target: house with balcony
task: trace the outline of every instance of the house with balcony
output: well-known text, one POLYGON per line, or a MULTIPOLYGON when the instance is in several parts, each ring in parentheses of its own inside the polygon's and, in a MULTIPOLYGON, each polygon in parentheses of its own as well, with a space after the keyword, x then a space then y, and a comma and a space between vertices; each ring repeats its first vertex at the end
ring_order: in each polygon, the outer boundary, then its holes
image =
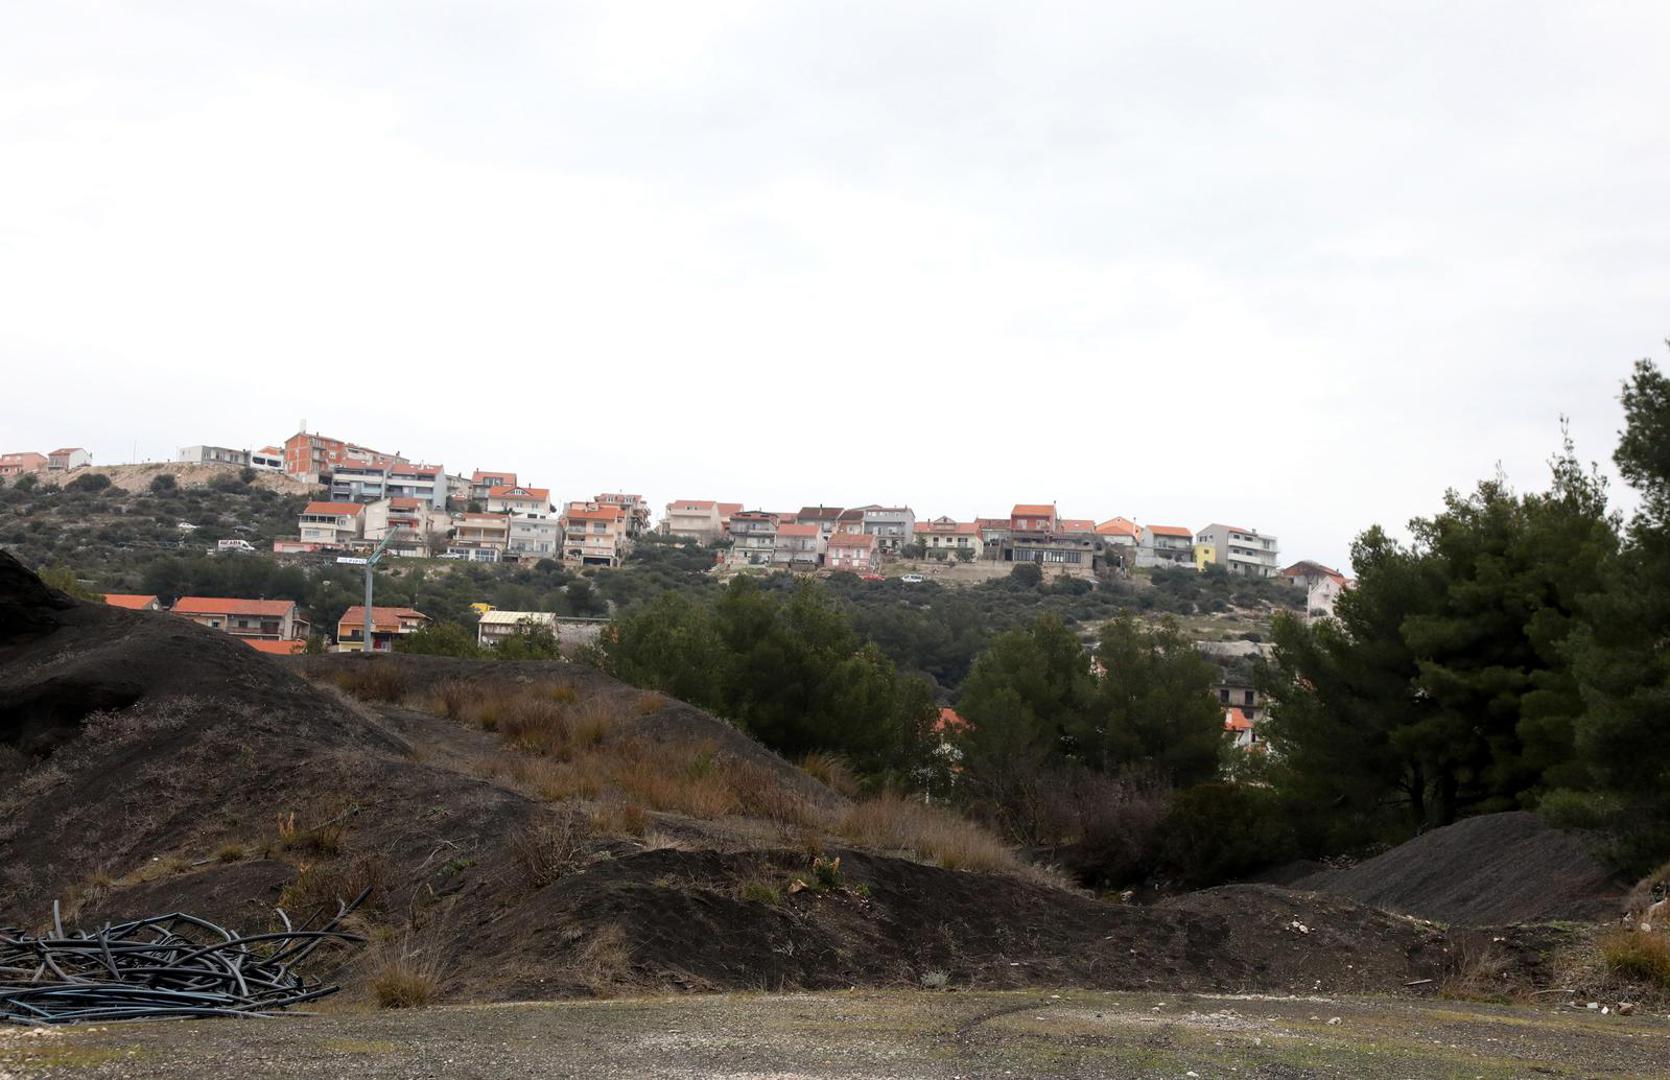
POLYGON ((447 507, 449 480, 443 466, 395 464, 389 467, 385 483, 387 496, 393 498, 412 498, 422 501, 437 511, 444 512, 447 507))
POLYGON ((203 445, 194 445, 180 448, 174 461, 187 464, 224 464, 242 467, 250 464, 250 456, 247 451, 226 447, 203 445))
POLYGON ((844 509, 836 517, 833 533, 858 534, 866 532, 865 525, 865 513, 870 510, 881 509, 872 503, 871 505, 844 509))
POLYGON ((171 611, 203 626, 241 638, 271 641, 306 641, 311 625, 301 614, 295 602, 288 600, 252 600, 235 598, 184 596, 176 599, 171 611))
POLYGON ((468 501, 485 506, 492 489, 496 487, 514 488, 518 486, 517 475, 514 471, 474 470, 469 480, 468 493, 468 501))
POLYGON ((625 522, 628 538, 635 540, 648 531, 651 519, 651 511, 648 503, 641 495, 620 493, 599 493, 592 498, 591 503, 600 506, 619 506, 625 514, 625 522))
POLYGON ((266 446, 259 450, 252 451, 249 456, 249 465, 256 469, 269 471, 282 472, 284 463, 283 452, 282 448, 270 446, 266 446))
POLYGON ((875 535, 867 533, 837 532, 828 538, 826 552, 826 567, 833 571, 848 571, 861 574, 873 574, 878 572, 881 559, 879 544, 875 535))
POLYGON ((524 486, 503 486, 490 489, 486 505, 486 512, 541 518, 551 516, 551 506, 549 489, 524 486))
POLYGON ((953 559, 977 559, 983 554, 984 545, 977 522, 958 522, 948 517, 940 517, 928 521, 915 523, 915 542, 923 546, 925 557, 944 560, 953 559))
POLYGON ((372 465, 380 469, 395 464, 403 464, 407 460, 398 454, 386 454, 355 443, 303 431, 299 431, 286 440, 283 448, 284 470, 288 475, 312 479, 331 473, 338 467, 345 465, 372 465))
POLYGON ((451 522, 449 517, 425 501, 411 497, 390 497, 365 505, 365 537, 368 541, 381 542, 393 531, 395 535, 386 550, 400 556, 423 557, 436 553, 431 549, 442 545, 435 543, 436 538, 443 540, 451 522))
POLYGON ((627 529, 627 514, 621 506, 604 506, 588 503, 570 503, 561 518, 563 562, 575 566, 618 567, 623 562, 630 545, 627 529))
POLYGON ((1194 532, 1186 527, 1163 525, 1149 525, 1143 527, 1139 536, 1137 555, 1137 566, 1143 568, 1194 567, 1194 532))
POLYGON ((739 511, 731 516, 728 531, 732 544, 725 559, 731 565, 745 565, 768 566, 772 564, 778 529, 778 515, 762 511, 739 511))
POLYGON ((365 505, 353 502, 317 501, 308 503, 299 519, 298 539, 303 545, 312 544, 318 546, 312 549, 336 547, 347 547, 364 536, 365 505))
POLYGON ((1212 548, 1210 565, 1220 566, 1229 573, 1246 576, 1270 578, 1280 575, 1278 539, 1243 527, 1214 523, 1198 531, 1194 538, 1196 543, 1212 548))
POLYGON ((694 540, 705 545, 717 542, 724 534, 718 502, 704 499, 678 499, 667 504, 660 528, 664 536, 694 540))
POLYGON ((65 472, 91 465, 91 455, 82 447, 67 447, 50 451, 47 456, 47 472, 65 472))
POLYGON ((47 467, 48 459, 45 455, 35 452, 8 452, 0 455, 0 477, 9 478, 21 475, 44 472, 47 467))
POLYGON ((879 549, 883 554, 898 555, 903 548, 914 542, 915 515, 910 507, 885 507, 875 506, 864 509, 864 531, 876 537, 879 549))
MULTIPOLYGON (((429 617, 412 608, 374 606, 371 610, 371 634, 370 649, 374 652, 392 652, 396 641, 421 629, 430 622, 429 617)), ((362 604, 349 607, 337 624, 337 652, 360 652, 366 649, 365 634, 366 610, 362 604)))
POLYGON ((382 465, 357 462, 345 462, 331 467, 328 493, 333 501, 370 503, 388 497, 388 468, 382 465))
POLYGON ((1001 519, 977 517, 975 523, 983 548, 982 554, 984 558, 996 561, 1003 559, 1010 533, 1010 518, 1001 519))
POLYGON ((507 557, 528 562, 535 562, 543 558, 559 559, 562 554, 563 528, 561 520, 550 518, 512 517, 508 521, 507 557))
POLYGON ((1039 563, 1047 568, 1094 570, 1099 544, 1094 523, 1088 519, 1068 519, 1060 517, 1054 504, 1017 504, 1012 508, 1001 550, 1003 561, 1039 563))
POLYGON ((452 518, 452 534, 447 543, 446 554, 449 558, 488 563, 497 563, 507 550, 509 533, 509 515, 467 511, 452 518))
POLYGON ((489 648, 495 647, 505 640, 522 634, 533 628, 540 628, 548 631, 555 637, 557 630, 557 615, 548 612, 495 609, 482 613, 478 620, 478 645, 489 648))
POLYGON ((786 521, 778 524, 771 559, 773 566, 794 571, 806 571, 815 570, 823 564, 827 545, 827 538, 817 523, 802 523, 786 521))

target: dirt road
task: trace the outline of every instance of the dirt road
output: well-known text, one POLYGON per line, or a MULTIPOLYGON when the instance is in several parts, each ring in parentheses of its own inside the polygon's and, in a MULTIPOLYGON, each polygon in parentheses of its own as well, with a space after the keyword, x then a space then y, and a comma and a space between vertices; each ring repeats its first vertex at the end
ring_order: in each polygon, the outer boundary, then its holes
POLYGON ((1061 993, 864 992, 809 995, 742 995, 456 1007, 397 1013, 337 1013, 266 1021, 188 1021, 70 1030, 0 1029, 0 1080, 46 1077, 109 1078, 283 1078, 714 1077, 756 1080, 823 1077, 1176 1077, 1355 1078, 1663 1077, 1670 1068, 1670 1017, 1609 1015, 1557 1006, 1533 1009, 1431 1001, 1061 993))

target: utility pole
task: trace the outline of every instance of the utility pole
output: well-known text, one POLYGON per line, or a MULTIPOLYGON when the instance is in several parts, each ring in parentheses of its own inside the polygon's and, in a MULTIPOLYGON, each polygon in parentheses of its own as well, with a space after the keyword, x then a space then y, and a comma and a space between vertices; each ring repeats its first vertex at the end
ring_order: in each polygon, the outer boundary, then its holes
POLYGON ((389 543, 405 530, 403 526, 396 526, 388 530, 369 556, 363 558, 342 556, 337 559, 337 563, 359 564, 364 566, 364 591, 362 645, 362 654, 368 658, 373 654, 373 643, 374 571, 384 555, 389 543))

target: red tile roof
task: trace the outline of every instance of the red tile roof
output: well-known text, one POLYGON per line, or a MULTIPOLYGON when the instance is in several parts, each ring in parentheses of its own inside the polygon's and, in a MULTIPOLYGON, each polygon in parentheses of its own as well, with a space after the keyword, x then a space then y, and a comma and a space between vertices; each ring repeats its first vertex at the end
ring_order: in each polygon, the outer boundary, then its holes
POLYGON ((1250 731, 1254 725, 1240 708, 1230 707, 1225 711, 1224 730, 1235 732, 1250 731))
POLYGON ((1116 516, 1102 523, 1096 527, 1096 532, 1102 535, 1117 535, 1136 536, 1140 533, 1140 529, 1135 522, 1125 518, 1116 516))
POLYGON ((947 707, 941 707, 935 720, 932 725, 932 730, 936 733, 943 734, 947 732, 964 732, 970 727, 969 722, 952 709, 947 707))
POLYGON ((526 487, 508 485, 491 487, 489 491, 489 498, 534 499, 549 502, 549 489, 526 487))
POLYGON ((103 600, 107 605, 134 610, 145 610, 158 603, 158 599, 156 595, 136 594, 123 594, 112 593, 103 595, 103 600))
POLYGON ((1146 528, 1155 535, 1170 536, 1192 538, 1194 534, 1188 528, 1164 525, 1150 525, 1146 528))
POLYGON ((431 477, 438 477, 442 471, 442 467, 436 466, 396 464, 390 468, 391 475, 431 477))
POLYGON ((818 537, 822 531, 817 524, 786 523, 778 525, 777 532, 778 537, 818 537))
POLYGON ((391 508, 396 509, 417 509, 420 505, 420 500, 409 497, 396 497, 390 499, 391 508))
POLYGON ((248 645, 260 652, 278 655, 296 655, 302 653, 306 647, 306 642, 301 640, 285 640, 279 641, 248 638, 242 638, 248 645))
POLYGON ((685 499, 674 501, 671 505, 674 510, 705 510, 715 508, 718 504, 713 500, 702 500, 685 499))
POLYGON ((472 483, 478 485, 487 478, 507 478, 511 487, 516 485, 516 473, 509 471, 475 470, 472 475, 472 483))
MULTIPOLYGON (((373 630, 398 630, 402 619, 428 622, 428 617, 412 608, 374 606, 372 610, 373 630)), ((363 627, 365 610, 363 605, 355 605, 348 608, 339 621, 339 635, 344 627, 363 627)))
POLYGON ((67 447, 57 449, 50 451, 49 456, 54 456, 67 454, 79 451, 85 452, 83 447, 67 447))
POLYGON ((743 508, 743 503, 738 503, 718 502, 716 505, 722 516, 726 516, 740 512, 743 508))
POLYGON ((876 539, 873 534, 861 533, 836 533, 831 536, 829 541, 830 547, 874 548, 876 539))
POLYGON ((347 515, 351 516, 361 514, 364 508, 362 504, 352 503, 321 501, 308 503, 303 513, 307 515, 329 515, 334 516, 347 515))
POLYGON ((1056 509, 1053 505, 1041 504, 1018 504, 1013 507, 1011 517, 1053 517, 1056 513, 1056 509))
POLYGON ((1078 533, 1095 531, 1095 523, 1088 519, 1059 519, 1056 526, 1060 531, 1078 533))
POLYGON ((281 617, 295 611, 296 603, 288 600, 253 600, 236 598, 187 596, 178 598, 171 609, 177 614, 198 615, 213 615, 268 616, 281 617))
POLYGON ((625 515, 625 511, 619 506, 610 505, 594 509, 578 508, 571 507, 563 515, 565 519, 572 521, 620 521, 625 515))

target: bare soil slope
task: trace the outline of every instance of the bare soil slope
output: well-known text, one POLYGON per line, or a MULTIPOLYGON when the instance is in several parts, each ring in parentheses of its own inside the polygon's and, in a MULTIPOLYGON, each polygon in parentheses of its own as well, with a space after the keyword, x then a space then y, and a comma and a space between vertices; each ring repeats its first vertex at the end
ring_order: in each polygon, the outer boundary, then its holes
POLYGON ((1456 925, 1479 926, 1554 920, 1606 920, 1618 913, 1625 889, 1591 853, 1583 836, 1550 828, 1529 811, 1479 815, 1427 833, 1378 856, 1344 870, 1324 870, 1291 882, 1291 888, 1329 892, 1389 910, 1456 925))

